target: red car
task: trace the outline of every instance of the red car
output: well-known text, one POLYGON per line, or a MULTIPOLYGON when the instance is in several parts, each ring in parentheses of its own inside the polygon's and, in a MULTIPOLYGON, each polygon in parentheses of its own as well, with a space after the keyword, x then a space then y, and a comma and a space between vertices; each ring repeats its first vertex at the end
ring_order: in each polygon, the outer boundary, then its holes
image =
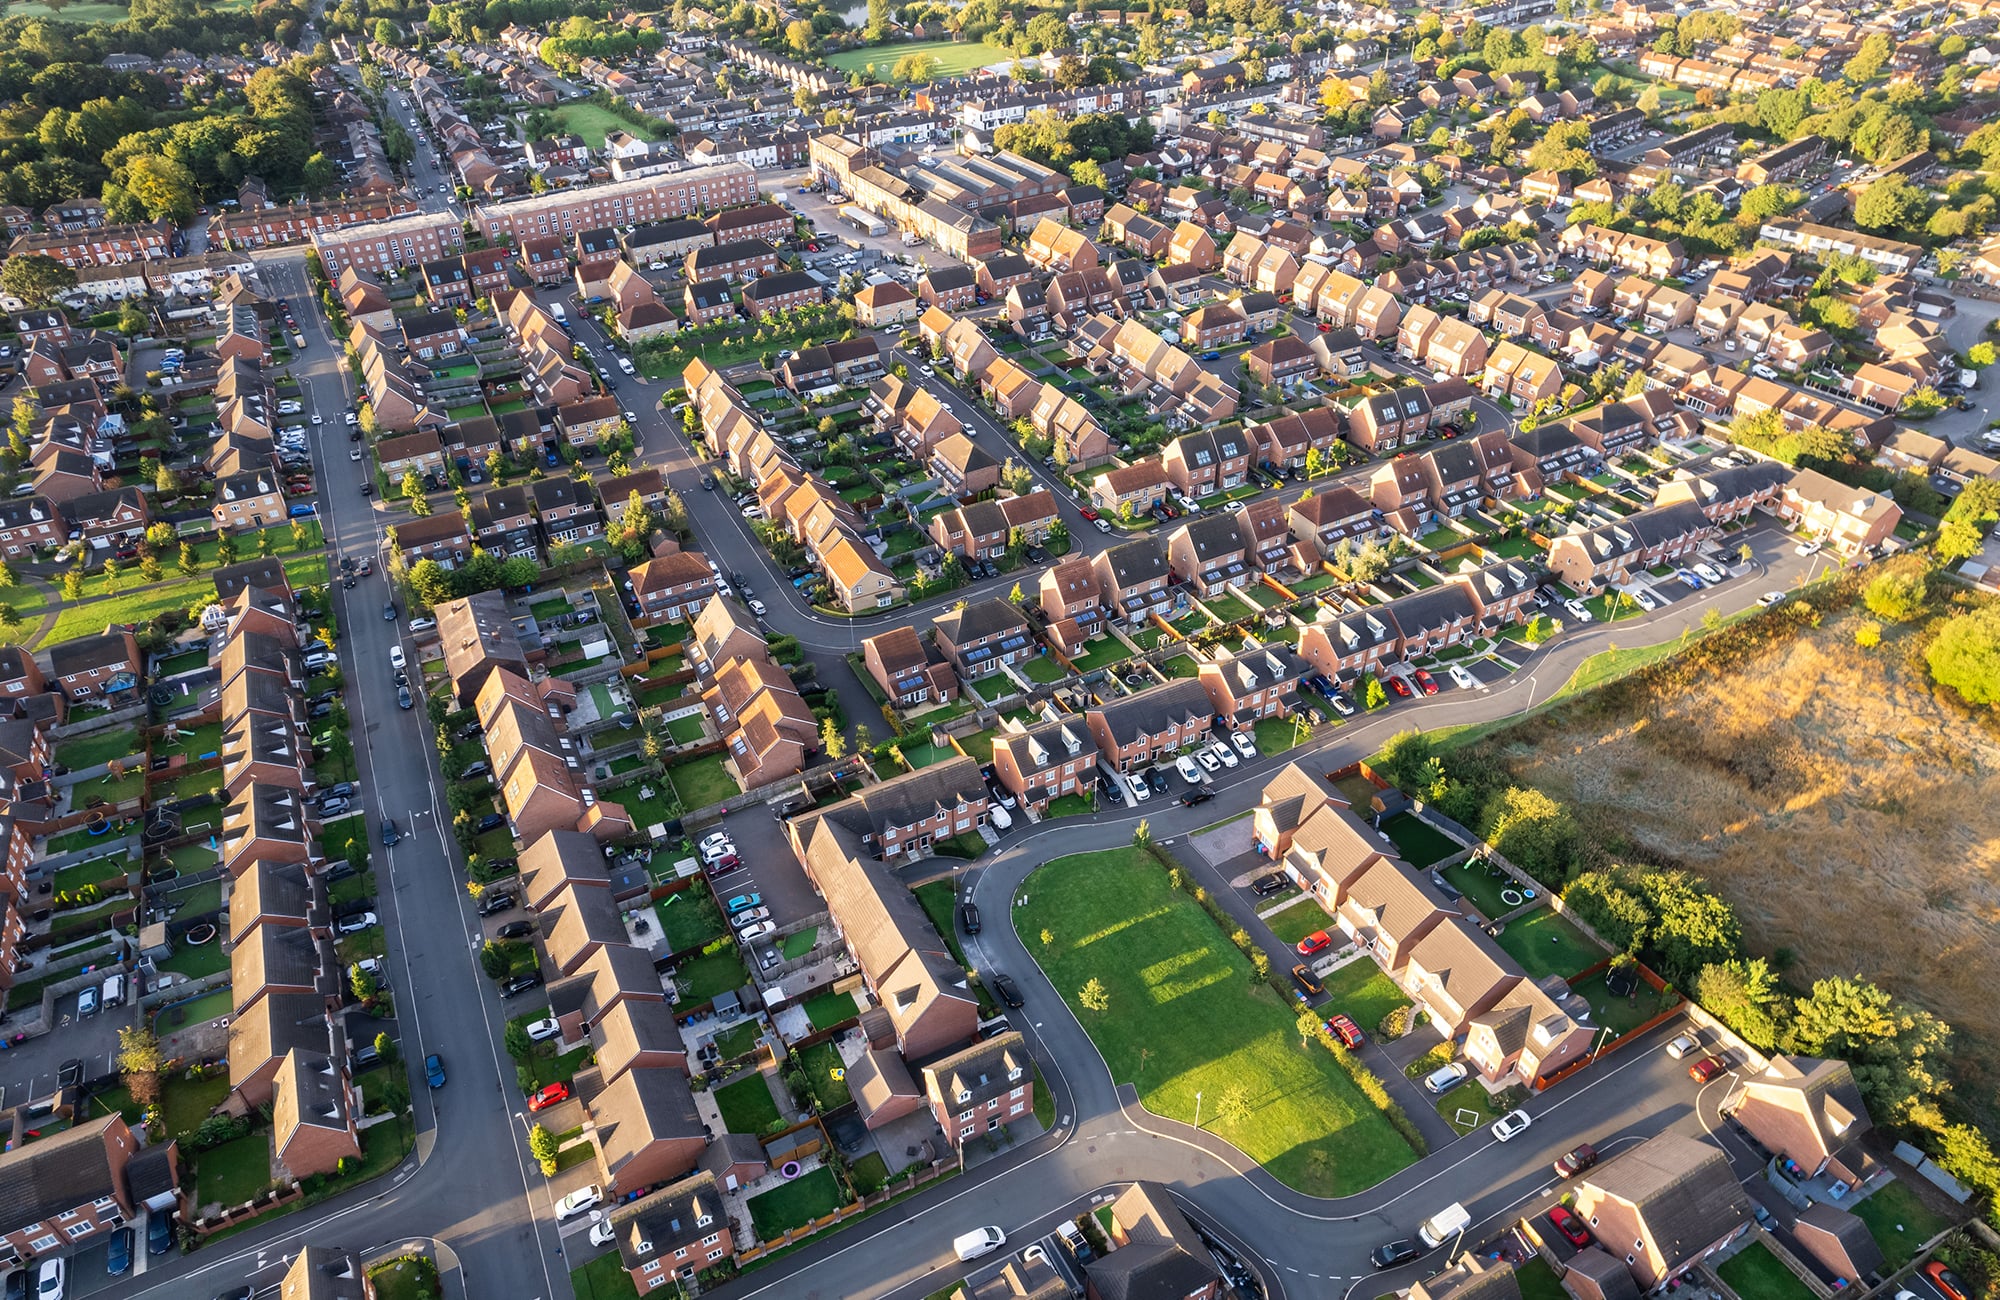
POLYGON ((1583 1143, 1554 1162, 1553 1167, 1558 1178, 1567 1179, 1591 1168, 1598 1162, 1599 1156, 1591 1144, 1583 1143))
POLYGON ((1580 1249, 1589 1246, 1592 1240, 1590 1233, 1579 1217, 1561 1204, 1551 1208, 1547 1214, 1548 1220, 1571 1245, 1580 1249))
POLYGON ((1436 695, 1438 688, 1436 681, 1426 670, 1416 669, 1413 674, 1418 686, 1425 696, 1436 695))
POLYGON ((724 854, 709 865, 709 874, 713 877, 719 877, 732 872, 742 866, 741 858, 735 854, 724 854))
POLYGON ((1317 325, 1318 332, 1331 332, 1334 328, 1330 323, 1322 322, 1317 325))
POLYGON ((1365 1043, 1365 1036, 1355 1023, 1348 1017, 1343 1014, 1335 1014, 1326 1023, 1327 1029, 1349 1049, 1356 1049, 1365 1043))
POLYGON ((1940 1261, 1933 1261, 1923 1266, 1922 1273, 1950 1300, 1968 1300, 1969 1288, 1961 1279, 1940 1261))
POLYGON ((1412 698, 1411 688, 1401 677, 1392 675, 1385 679, 1392 693, 1401 698, 1412 698))
POLYGON ((542 1088, 529 1098, 527 1107, 530 1112, 536 1112, 568 1099, 572 1095, 568 1084, 560 1082, 554 1082, 542 1088))
POLYGON ((1095 522, 1099 517, 1098 513, 1089 507, 1080 507, 1080 512, 1087 521, 1095 522))
POLYGON ((1721 1056, 1710 1056, 1694 1063, 1688 1067, 1689 1077, 1699 1084, 1705 1084, 1726 1070, 1726 1063, 1721 1056))
POLYGON ((1303 956, 1308 956, 1325 950, 1331 947, 1331 938, 1325 930, 1318 930, 1301 939, 1296 945, 1296 951, 1303 956))

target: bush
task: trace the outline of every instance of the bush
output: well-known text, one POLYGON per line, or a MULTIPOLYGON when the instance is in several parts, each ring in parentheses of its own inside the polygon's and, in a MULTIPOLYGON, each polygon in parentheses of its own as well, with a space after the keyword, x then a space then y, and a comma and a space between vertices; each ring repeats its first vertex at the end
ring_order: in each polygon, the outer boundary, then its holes
POLYGON ((251 1125, 247 1117, 222 1115, 212 1115, 205 1120, 185 1142, 189 1154, 197 1154, 249 1135, 251 1125))
POLYGON ((1414 1026, 1413 1008, 1406 1005, 1394 1008, 1379 1021, 1376 1030, 1378 1038, 1393 1041, 1407 1035, 1414 1026))

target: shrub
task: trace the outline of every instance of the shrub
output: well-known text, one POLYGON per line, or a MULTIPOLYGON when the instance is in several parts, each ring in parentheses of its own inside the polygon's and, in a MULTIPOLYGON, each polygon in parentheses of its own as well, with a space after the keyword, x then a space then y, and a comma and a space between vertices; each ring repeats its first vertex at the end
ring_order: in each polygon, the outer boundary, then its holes
POLYGON ((1388 1040, 1399 1039, 1409 1033, 1414 1026, 1412 1008, 1406 1005, 1394 1008, 1379 1021, 1376 1030, 1378 1038, 1388 1040))

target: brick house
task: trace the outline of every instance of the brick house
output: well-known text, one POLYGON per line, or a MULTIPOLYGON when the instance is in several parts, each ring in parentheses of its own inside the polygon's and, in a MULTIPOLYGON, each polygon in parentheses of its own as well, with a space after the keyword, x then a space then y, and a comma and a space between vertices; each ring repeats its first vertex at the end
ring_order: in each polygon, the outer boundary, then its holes
MULTIPOLYGON (((18 1191, 0 1224, 0 1239, 16 1261, 25 1262, 55 1256, 80 1244, 93 1244, 117 1227, 138 1218, 142 1200, 134 1196, 135 1189, 149 1195, 163 1189, 150 1186, 134 1188, 139 1143, 121 1117, 115 1114, 85 1121, 44 1138, 19 1144, 0 1156, 0 1178, 18 1191)), ((178 1174, 178 1147, 169 1141, 164 1150, 169 1189, 178 1174)))
POLYGON ((734 1254, 731 1223, 714 1175, 705 1169, 612 1210, 610 1217, 612 1239, 636 1290, 643 1296, 675 1277, 688 1279, 734 1254))
MULTIPOLYGON (((1648 1292, 1754 1229, 1749 1202, 1719 1148, 1678 1134, 1664 1132, 1605 1160, 1576 1179, 1574 1209, 1601 1244, 1586 1247, 1579 1257, 1594 1251, 1622 1260, 1631 1285, 1648 1292)), ((1585 1268, 1586 1277, 1598 1270, 1585 1268)))
POLYGON ((1087 641, 1104 631, 1104 610, 1095 569, 1087 556, 1063 559, 1043 572, 1037 588, 1037 600, 1046 619, 1045 636, 1066 654, 1073 656, 1079 653, 1087 641))
POLYGON ((1591 596, 1607 585, 1626 583, 1633 573, 1664 563, 1677 563, 1693 554, 1717 529, 1693 501, 1682 501, 1634 513, 1621 520, 1582 532, 1557 536, 1548 552, 1547 567, 1570 588, 1591 596))
POLYGON ((1181 679, 1090 708, 1085 719, 1103 759, 1118 771, 1130 773, 1207 739, 1214 718, 1207 692, 1200 682, 1181 679))
POLYGON ((1034 1066, 1020 1032, 1007 1030, 922 1067, 923 1085, 932 1113, 950 1146, 956 1150, 974 1138, 998 1133, 1006 1123, 1033 1113, 1034 1066))
POLYGON ((948 703, 959 696, 958 676, 934 643, 920 636, 913 628, 904 626, 866 638, 861 645, 862 658, 870 676, 893 704, 905 708, 927 707, 948 703))
POLYGON ((998 598, 990 598, 942 613, 934 619, 934 633, 938 650, 954 665, 960 678, 968 680, 997 673, 1006 665, 1023 664, 1042 653, 1025 616, 1013 604, 998 598))
POLYGON ((638 626, 690 621, 715 592, 714 577, 700 552, 677 551, 651 558, 630 570, 630 598, 639 604, 640 612, 633 622, 638 626))
POLYGON ((1099 595, 1106 607, 1115 611, 1135 627, 1142 626, 1155 611, 1164 615, 1174 604, 1173 594, 1168 590, 1171 574, 1170 559, 1164 539, 1154 535, 1115 545, 1091 558, 1099 595))
POLYGON ((824 300, 824 292, 820 283, 805 272, 783 272, 766 276, 749 285, 743 292, 744 305, 753 317, 761 317, 789 309, 818 304, 824 300))
POLYGON ((1285 716, 1298 702, 1296 686, 1312 669, 1296 651, 1279 641, 1268 645, 1233 653, 1221 649, 1217 658, 1200 666, 1197 678, 1207 692, 1213 712, 1238 727, 1249 727, 1259 720, 1285 716))
POLYGON ((115 628, 102 634, 59 642, 50 648, 50 681, 71 698, 81 700, 97 695, 114 695, 137 688, 144 662, 132 633, 115 628))
POLYGON ((1051 800, 1068 795, 1087 795, 1093 780, 1097 750, 1088 726, 1071 716, 1052 722, 1037 722, 1020 729, 1005 728, 994 738, 992 765, 1001 784, 1034 808, 1045 810, 1051 800))

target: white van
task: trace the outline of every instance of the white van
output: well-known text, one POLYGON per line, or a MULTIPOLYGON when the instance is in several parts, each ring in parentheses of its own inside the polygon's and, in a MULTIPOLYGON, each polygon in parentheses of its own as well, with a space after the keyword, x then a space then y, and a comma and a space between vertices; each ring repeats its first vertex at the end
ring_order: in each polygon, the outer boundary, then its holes
POLYGON ((1419 1224, 1418 1235, 1427 1248, 1434 1249, 1448 1241, 1468 1227, 1471 1222, 1470 1215, 1460 1203, 1454 1203, 1419 1224))
POLYGON ((550 306, 550 313, 554 319, 560 322, 566 322, 567 320, 565 309, 561 303, 555 303, 550 306))
POLYGON ((1002 1230, 996 1226, 987 1226, 958 1236, 954 1240, 954 1248, 958 1259, 963 1262, 971 1261, 992 1252, 1005 1244, 1006 1238, 1002 1230))
POLYGON ((125 976, 121 973, 115 973, 104 980, 101 989, 101 1004, 103 1008, 108 1009, 121 1006, 124 1000, 125 988, 125 976))

